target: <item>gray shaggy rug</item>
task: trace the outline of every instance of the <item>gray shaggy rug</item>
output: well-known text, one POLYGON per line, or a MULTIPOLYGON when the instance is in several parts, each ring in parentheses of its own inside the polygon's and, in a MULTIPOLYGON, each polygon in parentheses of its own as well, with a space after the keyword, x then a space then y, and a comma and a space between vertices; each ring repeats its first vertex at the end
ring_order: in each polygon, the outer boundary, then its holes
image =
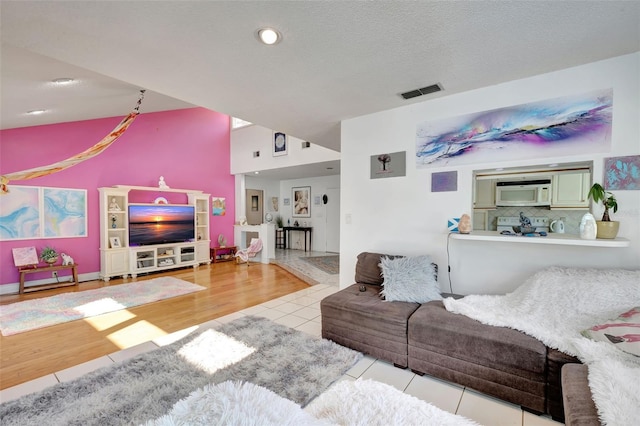
POLYGON ((132 425, 139 424, 166 414, 177 401, 186 397, 193 391, 210 383, 219 383, 229 380, 250 382, 268 389, 302 406, 321 393, 361 358, 362 354, 329 341, 316 338, 260 317, 247 316, 213 329, 203 330, 170 345, 93 372, 71 382, 63 383, 0 405, 0 422, 3 426, 16 425, 132 425))

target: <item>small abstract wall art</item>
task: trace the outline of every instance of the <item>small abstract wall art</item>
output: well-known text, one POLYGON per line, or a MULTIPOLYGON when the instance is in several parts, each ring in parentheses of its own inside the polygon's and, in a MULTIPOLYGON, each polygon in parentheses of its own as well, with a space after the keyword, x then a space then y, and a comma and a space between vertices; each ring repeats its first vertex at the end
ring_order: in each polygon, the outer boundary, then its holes
POLYGON ((212 197, 212 215, 215 216, 224 216, 226 213, 226 201, 224 197, 212 197))
POLYGON ((640 190, 640 154, 633 156, 629 156, 605 158, 604 175, 605 173, 604 186, 607 190, 640 190))
POLYGON ((373 179, 395 177, 406 176, 406 151, 401 152, 387 153, 370 156, 370 178, 373 179))
POLYGON ((440 172, 432 173, 431 188, 431 192, 446 192, 457 191, 457 171, 451 171, 447 172, 440 172))
POLYGON ((486 162, 492 162, 600 152, 609 152, 611 144, 611 131, 613 92, 611 88, 587 93, 481 112, 418 124, 416 135, 416 164, 418 168, 441 167, 486 162))
POLYGON ((76 237, 82 237, 87 236, 86 190, 47 188, 43 188, 44 212, 44 237, 51 238, 76 237))

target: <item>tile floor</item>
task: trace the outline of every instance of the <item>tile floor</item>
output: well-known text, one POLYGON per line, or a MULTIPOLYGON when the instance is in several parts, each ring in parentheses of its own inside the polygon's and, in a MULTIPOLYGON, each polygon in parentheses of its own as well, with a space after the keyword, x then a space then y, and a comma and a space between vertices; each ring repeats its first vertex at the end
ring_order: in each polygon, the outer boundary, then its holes
MULTIPOLYGON (((217 319, 197 326, 156 339, 26 383, 0 391, 0 402, 5 402, 58 383, 68 381, 101 367, 117 362, 171 343, 200 327, 208 327, 227 322, 246 315, 261 316, 317 337, 321 337, 320 301, 326 296, 338 291, 337 276, 332 276, 327 280, 326 272, 309 270, 306 262, 298 261, 303 272, 310 275, 317 281, 323 280, 328 281, 311 287, 217 319)), ((544 416, 537 416, 523 411, 519 407, 460 386, 427 376, 419 376, 408 370, 399 369, 386 362, 366 356, 344 374, 340 380, 372 379, 389 384, 406 393, 431 403, 444 410, 464 416, 486 426, 516 425, 521 426, 548 426, 560 424, 544 416)), ((288 250, 281 258, 289 257, 289 264, 297 265, 296 259, 301 256, 322 255, 322 253, 288 250)))

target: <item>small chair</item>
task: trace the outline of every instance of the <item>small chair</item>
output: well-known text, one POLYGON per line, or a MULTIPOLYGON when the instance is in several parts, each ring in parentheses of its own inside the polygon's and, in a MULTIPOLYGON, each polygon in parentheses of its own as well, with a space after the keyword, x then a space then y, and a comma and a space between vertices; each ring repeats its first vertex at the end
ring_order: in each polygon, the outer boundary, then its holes
POLYGON ((245 249, 238 250, 235 255, 237 265, 241 262, 246 262, 249 266, 249 259, 255 257, 257 253, 261 251, 263 246, 261 238, 252 238, 249 246, 245 249))

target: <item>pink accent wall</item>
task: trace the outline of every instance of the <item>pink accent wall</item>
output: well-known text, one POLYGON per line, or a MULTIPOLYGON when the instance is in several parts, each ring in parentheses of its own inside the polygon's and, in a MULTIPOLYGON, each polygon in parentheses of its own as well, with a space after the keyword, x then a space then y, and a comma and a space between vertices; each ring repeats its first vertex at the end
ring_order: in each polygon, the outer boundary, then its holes
MULTIPOLYGON (((233 241, 235 179, 230 173, 230 129, 228 116, 202 108, 189 109, 152 113, 141 113, 123 135, 104 152, 96 157, 61 172, 30 180, 9 182, 9 189, 14 185, 86 189, 88 202, 88 237, 5 241, 0 242, 0 285, 19 282, 19 275, 13 263, 12 248, 34 246, 38 251, 47 244, 74 257, 80 274, 100 272, 99 242, 99 193, 97 188, 118 185, 149 186, 156 187, 160 176, 164 176, 166 182, 171 188, 200 190, 213 196, 226 198, 226 216, 210 216, 211 240, 217 243, 217 236, 222 232, 229 242, 233 241)), ((14 129, 0 131, 0 175, 49 164, 68 158, 94 145, 112 130, 124 117, 109 118, 14 129)), ((137 191, 131 193, 132 202, 152 202, 157 196, 163 196, 171 202, 186 203, 186 196, 181 194, 137 191)), ((28 276, 29 280, 51 278, 50 274, 33 274, 28 276)))

